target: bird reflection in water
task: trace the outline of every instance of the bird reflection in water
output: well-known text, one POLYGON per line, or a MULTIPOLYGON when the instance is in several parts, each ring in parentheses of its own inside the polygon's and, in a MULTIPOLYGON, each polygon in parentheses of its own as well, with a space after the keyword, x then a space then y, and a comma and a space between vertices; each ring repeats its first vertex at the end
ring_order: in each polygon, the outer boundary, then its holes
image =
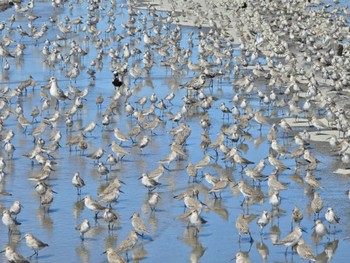
POLYGON ((190 227, 185 229, 182 237, 181 238, 187 246, 188 246, 192 249, 189 256, 190 262, 200 262, 200 259, 204 254, 207 248, 203 247, 197 235, 197 230, 194 228, 193 228, 190 227))
POLYGON ((75 248, 76 253, 79 257, 80 258, 80 262, 85 263, 91 262, 90 261, 90 252, 85 246, 83 241, 82 243, 81 241, 80 246, 79 246, 75 248))
POLYGON ((258 251, 263 261, 263 262, 267 262, 267 261, 269 254, 269 249, 267 245, 263 242, 263 240, 260 241, 262 242, 257 242, 256 244, 256 248, 258 251))

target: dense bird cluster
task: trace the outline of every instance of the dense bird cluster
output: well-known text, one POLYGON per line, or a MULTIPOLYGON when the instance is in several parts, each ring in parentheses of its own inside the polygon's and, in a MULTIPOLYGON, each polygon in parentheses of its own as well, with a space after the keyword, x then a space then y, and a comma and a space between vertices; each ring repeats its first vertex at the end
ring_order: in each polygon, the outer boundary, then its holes
MULTIPOLYGON (((213 231, 223 221, 229 232, 239 244, 239 251, 232 251, 237 262, 248 262, 252 245, 257 239, 256 249, 264 261, 268 261, 269 251, 266 240, 270 237, 270 251, 280 251, 278 245, 286 245, 285 256, 296 251, 302 259, 330 261, 337 249, 347 215, 326 191, 337 189, 337 179, 328 179, 323 172, 331 161, 321 162, 322 155, 330 155, 338 167, 337 172, 346 173, 349 163, 348 78, 350 50, 347 42, 349 29, 347 8, 314 1, 231 1, 207 2, 206 9, 197 1, 172 1, 166 11, 157 11, 157 5, 130 1, 125 3, 90 1, 79 3, 54 0, 49 4, 30 2, 17 3, 5 13, 6 19, 0 23, 1 36, 0 51, 2 69, 0 91, 0 137, 2 144, 0 160, 0 181, 2 200, 2 221, 8 233, 3 252, 9 262, 29 262, 16 249, 23 239, 40 261, 39 250, 44 249, 56 259, 60 257, 55 248, 59 246, 47 234, 44 242, 36 237, 45 228, 57 235, 61 232, 74 232, 78 238, 67 239, 79 247, 80 260, 86 262, 87 249, 83 244, 90 242, 96 247, 106 237, 103 250, 109 262, 126 262, 132 253, 135 260, 148 259, 156 261, 157 256, 147 254, 144 247, 161 244, 163 235, 168 235, 169 249, 176 250, 174 235, 166 231, 172 225, 186 231, 181 238, 191 248, 190 259, 195 262, 205 257, 206 250, 201 243, 210 239, 227 240, 213 231), (319 153, 316 141, 321 141, 330 148, 319 153), (64 214, 64 222, 53 224, 59 213, 64 214), (324 245, 324 251, 316 255, 313 247, 324 245), (187 28, 179 25, 190 19, 194 27, 187 28), (50 9, 53 15, 40 11, 42 5, 50 9), (240 251, 244 243, 250 243, 249 251, 240 251), (281 239, 280 221, 286 233, 281 239), (15 199, 11 206, 7 201, 8 197, 15 199), (67 212, 67 206, 73 206, 73 213, 67 212), (22 235, 22 228, 30 230, 22 235), (312 234, 303 234, 307 228, 312 234)), ((346 200, 347 196, 342 193, 336 200, 346 200)))

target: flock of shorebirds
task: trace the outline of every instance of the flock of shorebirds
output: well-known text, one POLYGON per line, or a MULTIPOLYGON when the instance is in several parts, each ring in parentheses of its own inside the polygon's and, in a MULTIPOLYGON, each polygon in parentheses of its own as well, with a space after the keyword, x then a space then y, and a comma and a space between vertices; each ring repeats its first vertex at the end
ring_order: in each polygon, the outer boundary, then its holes
MULTIPOLYGON (((170 205, 180 205, 177 200, 182 200, 186 210, 175 219, 186 222, 193 250, 192 261, 199 261, 205 251, 198 240, 208 220, 202 213, 216 210, 202 200, 236 200, 239 192, 243 197, 235 223, 239 245, 248 238, 251 245, 258 237, 257 249, 263 261, 268 261, 269 250, 264 242, 267 225, 271 225, 269 233, 273 245, 284 245, 286 258, 289 247, 304 260, 326 262, 331 260, 338 246, 337 234, 345 228, 340 223, 336 204, 326 198, 327 184, 320 181, 320 163, 313 140, 314 136, 326 136, 330 154, 346 172, 349 162, 349 118, 347 98, 350 94, 349 86, 350 52, 348 45, 348 8, 315 0, 231 1, 183 1, 169 2, 169 11, 158 11, 155 3, 86 1, 79 3, 51 0, 52 15, 44 18, 34 13, 41 4, 31 0, 27 3, 13 3, 6 12, 13 14, 0 23, 1 38, 0 47, 2 78, 0 94, 0 135, 2 146, 0 161, 1 195, 16 197, 18 189, 6 189, 14 163, 30 160, 33 170, 28 179, 35 182, 33 187, 44 213, 48 216, 57 196, 71 193, 57 193, 51 179, 61 180, 56 171, 63 159, 75 154, 84 159, 100 179, 90 179, 94 174, 82 174, 71 166, 71 184, 77 189, 78 203, 94 214, 92 218, 78 218, 81 223, 74 227, 82 242, 96 225, 105 223, 106 233, 113 235, 123 224, 118 208, 120 195, 132 199, 132 193, 124 193, 122 189, 129 181, 146 189, 148 213, 154 216, 162 210, 167 210, 168 204, 162 204, 162 196, 173 194, 170 205), (27 49, 35 50, 45 70, 44 74, 13 81, 15 71, 29 56, 27 49), (124 178, 118 171, 129 161, 147 160, 146 169, 139 169, 139 175, 124 178), (290 191, 303 192, 303 200, 296 200, 292 213, 285 215, 282 196, 290 191), (161 69, 167 69, 171 75, 169 87, 154 87, 150 79, 161 69), (278 223, 283 216, 291 217, 291 231, 283 238, 279 238, 278 223), (313 229, 312 239, 315 245, 324 244, 325 250, 317 255, 303 236, 306 228, 313 229), (167 189, 164 176, 171 177, 187 187, 184 191, 167 189), (97 189, 98 199, 87 188, 87 180, 101 182, 91 189, 97 189), (293 170, 294 181, 281 182, 278 177, 293 170), (22 140, 32 147, 29 152, 19 155, 22 140), (187 35, 178 23, 187 23, 191 19, 194 30, 187 29, 187 35), (167 152, 158 153, 155 144, 167 144, 167 152), (264 136, 268 142, 267 151, 259 148, 264 136), (261 233, 253 232, 250 223, 254 219, 261 233), (74 11, 82 6, 86 9, 86 17, 74 11), (247 154, 250 144, 260 152, 247 154), (233 93, 223 90, 229 80, 233 93), (150 157, 153 153, 163 157, 156 161, 150 157), (123 121, 132 123, 128 130, 122 125, 123 121), (71 16, 61 16, 62 10, 69 12, 71 16), (153 92, 140 91, 151 86, 153 92), (228 99, 219 94, 230 94, 228 99), (96 85, 106 85, 98 90, 96 85), (313 219, 306 219, 311 212, 313 219), (155 165, 151 172, 145 172, 155 165)), ((7 228, 9 240, 2 251, 9 262, 29 262, 42 249, 53 245, 42 241, 29 232, 16 242, 13 237, 20 234, 22 200, 15 200, 11 206, 3 204, 2 221, 7 228), (23 238, 34 254, 28 258, 23 257, 15 248, 23 238)), ((129 235, 115 247, 106 247, 105 252, 108 262, 125 262, 130 260, 129 254, 141 241, 157 242, 144 220, 145 216, 136 209, 127 222, 133 227, 129 235)), ((238 251, 235 257, 236 262, 250 262, 249 252, 238 251)))

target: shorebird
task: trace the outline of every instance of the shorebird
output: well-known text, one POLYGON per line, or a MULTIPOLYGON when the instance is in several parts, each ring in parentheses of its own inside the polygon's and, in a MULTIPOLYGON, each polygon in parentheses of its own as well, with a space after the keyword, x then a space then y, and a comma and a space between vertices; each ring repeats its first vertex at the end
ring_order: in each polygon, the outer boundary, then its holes
POLYGON ((149 232, 145 224, 141 218, 140 219, 139 213, 135 212, 134 212, 131 218, 132 219, 131 222, 134 229, 136 233, 142 236, 145 234, 148 234, 149 232))
POLYGON ((246 175, 252 179, 253 179, 253 186, 257 180, 260 184, 260 181, 265 180, 269 176, 264 175, 257 171, 253 169, 251 169, 247 167, 243 169, 243 171, 246 175))
POLYGON ((85 236, 84 238, 85 233, 87 233, 90 229, 90 224, 88 219, 84 219, 80 224, 76 226, 75 230, 79 231, 81 240, 84 241, 85 236))
POLYGON ((251 263, 251 260, 249 259, 249 255, 247 255, 244 253, 240 251, 236 253, 235 257, 236 263, 251 263))
POLYGON ((103 163, 104 162, 98 162, 98 164, 97 171, 100 176, 100 177, 105 176, 106 176, 106 180, 108 179, 108 175, 110 171, 109 170, 103 163))
POLYGON ((97 125, 98 124, 94 121, 92 121, 84 127, 82 128, 81 129, 83 133, 84 135, 84 133, 88 133, 92 134, 93 131, 97 125))
POLYGON ((281 145, 276 141, 278 140, 273 139, 271 142, 271 146, 270 144, 271 149, 275 151, 277 155, 277 157, 284 157, 287 153, 287 148, 281 145))
POLYGON ((111 149, 116 155, 117 160, 122 160, 124 156, 129 154, 130 153, 116 143, 115 141, 112 141, 111 146, 110 144, 111 149))
POLYGON ((114 135, 116 139, 120 141, 120 145, 124 142, 129 141, 129 138, 120 131, 118 127, 117 126, 114 130, 114 135))
POLYGON ((179 86, 186 88, 185 89, 189 91, 189 90, 193 90, 197 91, 204 87, 204 85, 206 81, 206 75, 204 74, 200 74, 200 75, 192 79, 186 83, 179 86))
POLYGON ((260 127, 259 130, 263 129, 262 128, 262 125, 269 125, 269 123, 263 114, 263 112, 259 112, 261 111, 257 112, 254 115, 254 119, 259 125, 260 123, 260 127))
POLYGON ((105 210, 106 207, 103 206, 98 202, 92 199, 90 195, 86 195, 84 198, 84 204, 87 208, 95 213, 95 217, 93 218, 97 219, 98 213, 104 210, 105 210))
POLYGON ((235 225, 237 230, 238 230, 239 236, 239 243, 241 240, 241 235, 244 234, 249 234, 250 238, 250 242, 252 242, 254 241, 252 237, 250 232, 249 227, 248 221, 244 214, 239 214, 239 215, 236 221, 235 225))
MULTIPOLYGON (((217 182, 209 191, 209 193, 214 193, 215 198, 217 198, 216 192, 217 193, 219 193, 219 198, 221 198, 221 192, 227 187, 230 180, 227 176, 222 176, 217 182)), ((215 179, 214 181, 216 181, 215 179)))
POLYGON ((138 143, 138 146, 142 154, 144 148, 149 144, 150 140, 148 136, 146 135, 144 135, 140 140, 138 143))
POLYGON ((11 217, 11 214, 9 210, 4 210, 2 213, 2 221, 5 226, 8 227, 8 234, 11 235, 14 227, 22 224, 15 219, 11 217))
POLYGON ((312 250, 310 246, 306 244, 304 239, 302 238, 300 238, 297 243, 297 247, 296 248, 297 252, 299 255, 303 260, 305 259, 311 261, 317 261, 317 259, 314 255, 312 250))
POLYGON ((106 161, 109 165, 110 166, 110 170, 112 170, 112 167, 116 165, 118 162, 117 158, 114 157, 113 154, 108 154, 106 161))
POLYGON ((9 140, 7 141, 6 141, 4 145, 4 149, 7 154, 8 159, 12 160, 13 158, 13 154, 16 149, 14 145, 12 144, 10 140, 9 140))
POLYGON ((156 192, 155 193, 151 193, 153 194, 149 197, 148 202, 149 205, 152 211, 155 211, 155 208, 158 203, 160 199, 160 194, 156 192))
POLYGON ((17 200, 15 201, 14 202, 9 209, 11 215, 14 215, 15 217, 15 219, 20 212, 21 212, 21 208, 23 207, 20 202, 20 201, 17 200))
POLYGON ((101 147, 99 147, 95 152, 91 152, 93 153, 87 155, 87 157, 93 159, 94 161, 94 165, 96 160, 98 163, 100 159, 103 156, 106 151, 101 147))
POLYGON ((286 189, 285 185, 278 181, 277 176, 273 173, 268 176, 268 185, 269 189, 272 189, 276 191, 286 190, 287 188, 286 189))
POLYGON ((185 207, 191 210, 195 209, 199 211, 201 211, 202 208, 204 204, 198 200, 198 198, 197 194, 198 194, 194 188, 193 191, 187 191, 184 193, 183 194, 183 200, 185 207), (196 198, 196 199, 194 198, 195 196, 196 198))
POLYGON ((79 64, 80 63, 75 62, 74 64, 73 62, 72 68, 67 71, 65 75, 66 77, 70 79, 70 82, 73 78, 74 79, 76 83, 76 80, 80 73, 79 64))
POLYGON ((45 208, 45 207, 47 208, 47 212, 49 212, 49 207, 52 202, 53 202, 55 190, 54 192, 50 186, 47 186, 45 193, 41 196, 40 200, 40 204, 45 208))
POLYGON ((116 250, 120 252, 126 252, 127 260, 128 258, 128 251, 132 249, 136 244, 138 240, 138 238, 137 233, 133 230, 132 230, 127 238, 122 241, 118 246, 116 250))
POLYGON ((217 184, 220 180, 220 179, 211 175, 210 173, 206 172, 205 174, 204 172, 204 177, 207 182, 213 186, 215 186, 215 184, 217 184))
POLYGON ((84 180, 80 177, 80 173, 79 172, 75 172, 74 176, 73 174, 72 182, 73 186, 77 188, 77 194, 80 195, 81 195, 81 188, 85 186, 85 184, 84 180))
POLYGON ((323 208, 323 201, 319 195, 318 192, 315 191, 313 195, 313 198, 311 202, 311 208, 315 215, 316 216, 314 217, 315 219, 317 215, 317 219, 319 218, 319 214, 320 212, 323 208))
POLYGON ((112 85, 113 84, 116 89, 117 87, 117 89, 123 85, 123 80, 121 80, 119 76, 119 72, 115 71, 114 72, 114 77, 112 81, 112 85))
POLYGON ((116 189, 118 189, 122 186, 120 185, 125 183, 122 181, 117 177, 115 177, 113 181, 109 182, 109 184, 102 190, 104 191, 99 192, 99 196, 103 196, 108 195, 108 194, 116 189))
POLYGON ((127 261, 121 256, 112 248, 107 248, 107 250, 102 254, 107 254, 107 259, 109 263, 126 263, 127 261))
POLYGON ((188 182, 189 182, 192 177, 192 182, 195 182, 197 177, 197 170, 195 166, 192 162, 188 162, 186 169, 186 171, 189 177, 188 182))
POLYGON ((265 168, 265 159, 260 159, 260 160, 253 168, 253 170, 259 173, 261 173, 264 168, 265 168))
POLYGON ((141 179, 141 183, 147 188, 148 188, 149 192, 153 191, 157 186, 162 185, 155 180, 151 178, 150 179, 148 175, 146 174, 148 173, 142 173, 141 177, 138 179, 141 179))
POLYGON ((302 232, 306 232, 299 226, 296 226, 293 231, 289 234, 282 240, 275 243, 273 244, 276 245, 284 245, 286 246, 285 255, 287 254, 288 247, 292 247, 297 244, 299 240, 302 236, 302 232))
POLYGON ((12 247, 8 246, 6 246, 5 250, 1 251, 0 253, 5 253, 5 256, 8 261, 8 262, 23 263, 30 263, 30 261, 29 261, 20 254, 13 249, 12 247))
POLYGON ((238 186, 239 190, 242 194, 244 197, 243 201, 241 202, 241 206, 246 202, 248 202, 250 198, 251 198, 257 195, 257 193, 253 188, 248 185, 243 181, 239 181, 235 186, 239 185, 238 186))
POLYGON ((273 166, 275 167, 277 174, 280 170, 281 171, 288 169, 288 170, 292 169, 288 166, 284 164, 279 160, 271 154, 269 154, 268 159, 269 163, 273 166))
POLYGON ((247 159, 241 156, 238 152, 237 150, 233 155, 232 160, 233 160, 233 164, 237 164, 241 165, 241 172, 243 172, 244 168, 248 166, 246 165, 253 164, 254 164, 254 162, 247 159))
POLYGON ((293 210, 292 215, 291 230, 293 230, 293 222, 298 224, 299 226, 302 219, 303 219, 303 215, 302 211, 301 211, 299 206, 295 206, 293 210))
POLYGON ((187 214, 188 214, 187 216, 189 220, 188 225, 191 226, 195 227, 196 232, 195 233, 196 236, 199 233, 200 229, 203 224, 207 223, 207 221, 200 216, 200 211, 199 211, 195 209, 191 209, 187 214))
POLYGON ((314 189, 319 189, 319 188, 323 189, 323 188, 320 182, 312 175, 311 171, 306 171, 305 181, 308 185, 314 189))
POLYGON ((329 127, 325 124, 324 124, 322 120, 318 119, 317 118, 316 116, 312 116, 311 122, 312 126, 314 126, 317 130, 318 132, 323 129, 327 129, 329 127))
POLYGON ((229 118, 229 117, 232 112, 225 104, 223 101, 220 106, 220 110, 222 111, 223 115, 222 119, 224 119, 225 115, 226 114, 227 114, 227 118, 229 118))
POLYGON ((163 164, 159 164, 159 166, 153 171, 149 173, 148 177, 151 179, 156 180, 154 181, 158 182, 160 177, 163 176, 164 173, 166 168, 165 168, 163 164))
POLYGON ((336 224, 339 223, 340 219, 334 212, 332 207, 328 207, 327 211, 325 215, 325 218, 329 224, 329 231, 330 229, 330 225, 333 224, 334 226, 334 235, 335 233, 336 224))
POLYGON ((172 105, 172 102, 171 102, 175 97, 175 93, 173 92, 171 92, 167 95, 166 95, 164 99, 167 101, 168 101, 168 103, 172 105))
POLYGON ((268 211, 264 210, 259 218, 258 217, 257 223, 259 226, 261 230, 260 229, 260 234, 263 234, 264 229, 266 225, 270 222, 270 216, 268 211))
POLYGON ((207 154, 206 154, 199 162, 194 165, 194 168, 197 170, 202 169, 210 164, 211 156, 207 154))
POLYGON ((104 98, 102 94, 101 94, 96 98, 95 103, 97 106, 98 110, 101 110, 102 106, 103 101, 104 103, 104 98))
POLYGON ((114 202, 116 202, 120 195, 121 191, 119 188, 120 187, 114 187, 113 189, 107 192, 106 190, 103 194, 99 194, 99 198, 98 202, 103 202, 107 203, 109 207, 111 207, 111 203, 114 202))
POLYGON ((30 115, 32 118, 32 123, 37 122, 37 121, 36 117, 40 114, 40 110, 39 110, 38 106, 35 106, 30 115))
POLYGON ((30 249, 34 250, 34 254, 30 256, 30 258, 35 255, 38 257, 38 251, 50 245, 47 245, 49 244, 43 242, 37 238, 35 237, 30 233, 26 233, 22 239, 24 239, 26 240, 26 244, 30 249))
POLYGON ((279 195, 279 192, 275 190, 272 190, 272 194, 271 192, 269 199, 269 203, 273 206, 271 207, 276 208, 278 209, 278 208, 281 203, 281 199, 279 195))
POLYGON ((323 223, 321 220, 317 219, 315 222, 315 225, 312 227, 314 228, 314 232, 316 235, 316 236, 321 238, 326 235, 328 236, 329 234, 329 232, 327 228, 323 223))
POLYGON ((113 230, 114 225, 118 222, 119 218, 119 217, 116 212, 115 212, 110 208, 106 208, 104 211, 103 215, 103 219, 108 223, 108 230, 113 230))
POLYGON ((141 124, 137 124, 128 132, 127 136, 128 135, 133 143, 135 143, 136 137, 141 133, 142 129, 140 125, 141 124))
POLYGON ((281 119, 279 124, 282 129, 284 133, 285 134, 289 134, 293 132, 293 129, 292 128, 285 119, 281 119))
POLYGON ((47 189, 48 186, 44 183, 44 182, 41 181, 37 182, 37 183, 35 187, 35 190, 39 196, 40 198, 40 202, 41 204, 41 199, 44 194, 46 193, 47 189))
POLYGON ((302 138, 301 135, 297 134, 295 134, 294 137, 294 141, 296 145, 300 147, 304 147, 310 144, 302 138))
POLYGON ((22 126, 23 130, 24 134, 25 133, 28 126, 32 125, 32 122, 31 122, 25 118, 26 117, 22 114, 24 113, 21 113, 19 114, 17 119, 19 124, 22 126))
POLYGON ((57 81, 56 77, 51 77, 50 80, 50 95, 56 99, 56 109, 57 109, 59 105, 59 101, 61 100, 65 101, 63 100, 69 99, 67 95, 60 89, 57 83, 57 81))

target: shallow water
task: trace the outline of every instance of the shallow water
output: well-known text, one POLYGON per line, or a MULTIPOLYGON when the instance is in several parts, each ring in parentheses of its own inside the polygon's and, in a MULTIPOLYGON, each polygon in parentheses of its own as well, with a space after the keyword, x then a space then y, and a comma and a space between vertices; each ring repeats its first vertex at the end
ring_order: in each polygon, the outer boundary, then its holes
MULTIPOLYGON (((153 214, 147 204, 148 191, 138 179, 143 172, 150 172, 158 167, 158 162, 170 152, 171 135, 167 131, 178 125, 169 120, 169 114, 165 113, 153 136, 147 131, 142 132, 150 136, 151 141, 142 153, 130 141, 121 144, 130 153, 113 168, 108 177, 110 181, 116 176, 123 180, 122 191, 117 203, 111 204, 120 216, 120 225, 110 233, 104 220, 100 218, 95 223, 93 212, 86 209, 71 182, 74 172, 79 171, 86 184, 82 191, 82 197, 89 193, 93 199, 98 199, 97 191, 108 182, 97 174, 97 166, 86 156, 101 146, 107 151, 101 159, 105 164, 107 154, 112 152, 109 146, 115 139, 112 131, 116 127, 126 134, 137 123, 135 119, 125 115, 123 96, 107 130, 98 127, 90 134, 86 134, 89 147, 83 155, 66 145, 68 136, 79 134, 79 129, 95 119, 100 125, 102 115, 111 101, 110 97, 115 93, 111 81, 113 76, 110 66, 110 59, 107 55, 109 46, 116 48, 118 44, 109 42, 103 49, 106 53, 101 68, 97 70, 95 82, 89 79, 86 72, 92 59, 96 58, 97 52, 91 40, 84 40, 85 33, 71 34, 66 42, 62 42, 64 52, 68 52, 70 41, 74 39, 89 53, 81 60, 81 72, 77 80, 71 81, 71 85, 80 89, 88 88, 89 92, 80 114, 74 117, 73 131, 67 133, 63 116, 74 101, 60 102, 61 118, 53 129, 47 128, 41 136, 49 146, 49 137, 58 130, 62 132, 61 147, 54 154, 56 164, 48 182, 56 193, 48 214, 40 205, 39 198, 34 190, 35 182, 27 179, 37 174, 41 166, 22 155, 33 150, 32 126, 24 134, 13 113, 5 123, 5 130, 14 129, 15 135, 12 142, 16 148, 13 160, 7 159, 3 149, 0 156, 5 156, 7 174, 3 183, 4 189, 13 195, 0 197, 2 208, 8 208, 14 200, 19 200, 24 207, 16 219, 21 223, 17 232, 8 237, 6 227, 0 223, 0 248, 10 244, 27 257, 33 252, 20 239, 27 231, 48 244, 32 262, 108 262, 103 252, 109 247, 115 247, 132 231, 131 218, 134 211, 139 212, 151 232, 139 240, 135 248, 128 255, 133 261, 154 262, 230 262, 239 250, 249 252, 249 257, 254 263, 263 261, 261 253, 267 253, 266 262, 301 262, 299 256, 289 253, 285 259, 284 247, 274 246, 271 240, 277 232, 282 238, 290 232, 292 208, 298 204, 305 215, 301 224, 307 232, 302 236, 324 263, 328 261, 323 254, 326 246, 338 245, 331 261, 340 262, 344 259, 349 242, 343 239, 350 235, 348 223, 349 201, 344 193, 348 188, 348 177, 331 174, 340 163, 328 150, 327 144, 311 143, 311 150, 321 162, 313 175, 320 178, 324 189, 319 191, 326 204, 321 213, 322 219, 327 206, 332 206, 341 219, 341 224, 337 226, 337 233, 328 241, 325 237, 317 247, 312 239, 313 214, 309 212, 308 206, 311 200, 305 184, 299 182, 305 174, 304 165, 298 174, 294 173, 295 161, 287 158, 281 160, 293 169, 284 172, 279 176, 280 181, 288 183, 288 190, 280 193, 282 200, 279 217, 274 219, 265 229, 265 233, 261 236, 255 219, 249 224, 254 241, 250 244, 248 236, 243 236, 240 244, 235 222, 240 212, 259 216, 263 210, 272 210, 267 197, 260 202, 243 208, 239 205, 243 199, 237 188, 231 187, 242 178, 252 185, 252 181, 242 173, 239 165, 235 167, 221 160, 223 156, 220 152, 217 162, 211 159, 211 164, 202 170, 218 177, 224 174, 231 176, 233 181, 222 194, 222 199, 215 199, 208 192, 210 187, 199 174, 197 183, 189 183, 186 168, 188 162, 196 163, 205 156, 200 147, 202 130, 199 120, 203 113, 201 109, 187 113, 186 122, 191 128, 191 134, 187 141, 186 148, 189 158, 170 163, 170 168, 158 181, 162 184, 155 190, 161 194, 161 200, 153 214), (198 236, 194 235, 194 229, 178 218, 184 213, 183 201, 172 198, 189 187, 198 188, 200 200, 207 205, 201 215, 208 221, 200 230, 198 236), (88 217, 92 226, 83 243, 74 227, 88 217), (96 108, 95 99, 101 93, 105 99, 100 111, 96 108)), ((40 87, 47 84, 50 77, 55 75, 61 88, 66 91, 70 81, 65 75, 65 67, 50 68, 45 65, 41 51, 46 38, 54 40, 59 30, 48 22, 50 16, 60 20, 68 16, 72 19, 86 14, 87 3, 74 3, 71 12, 66 4, 63 8, 53 9, 50 1, 37 1, 34 14, 42 16, 32 23, 40 27, 45 21, 49 28, 47 34, 36 43, 27 37, 21 39, 15 32, 11 37, 27 46, 22 60, 9 58, 10 70, 0 72, 1 88, 7 85, 13 90, 30 75, 38 83, 33 91, 31 87, 18 100, 22 103, 24 115, 28 118, 35 105, 41 107, 40 87)), ((176 114, 183 103, 182 98, 187 92, 178 85, 188 81, 198 73, 183 70, 182 74, 174 74, 170 68, 159 66, 161 59, 154 51, 155 64, 149 74, 135 81, 132 77, 124 77, 134 94, 128 100, 136 107, 135 101, 143 96, 149 97, 153 92, 163 99, 171 90, 177 95, 166 111, 176 114)), ((211 119, 210 136, 213 142, 221 128, 232 123, 232 119, 223 119, 219 107, 222 101, 231 106, 231 99, 237 91, 232 84, 236 73, 232 71, 219 80, 214 78, 213 90, 205 89, 205 93, 217 97, 209 112, 211 119)), ((270 126, 264 126, 258 131, 259 125, 252 120, 249 131, 251 135, 237 145, 243 156, 255 163, 268 156, 269 146, 266 136, 270 126)), ((126 34, 120 25, 127 22, 128 17, 126 3, 119 3, 116 12, 116 34, 126 34)), ((254 112, 260 108, 267 110, 266 106, 259 104, 257 97, 248 97, 249 104, 254 112)), ((198 29, 185 26, 182 30, 183 38, 182 47, 187 48, 186 35, 193 30, 197 36, 198 29)), ((106 27, 106 11, 101 11, 99 26, 102 32, 100 37, 105 38, 104 31, 106 27)), ((27 18, 17 13, 15 26, 27 27, 27 18)), ((0 14, 0 20, 7 20, 14 11, 13 7, 0 14)), ((289 146, 293 137, 283 137, 280 133, 279 142, 289 146)), ((52 105, 50 111, 43 112, 38 120, 51 115, 54 110, 52 105)), ((261 191, 268 196, 267 182, 261 182, 261 191)), ((277 121, 282 112, 272 113, 271 120, 277 121)), ((142 41, 136 41, 138 49, 146 51, 142 41)), ((268 164, 263 173, 270 174, 273 168, 268 164)), ((17 98, 12 98, 11 109, 15 110, 17 98)), ((110 3, 105 1, 102 6, 108 11, 110 3)), ((199 52, 194 47, 192 57, 196 58, 199 52)), ((215 157, 215 152, 209 149, 208 153, 215 157)), ((127 36, 120 45, 130 40, 127 36)), ((148 101, 144 108, 150 106, 148 101)))

